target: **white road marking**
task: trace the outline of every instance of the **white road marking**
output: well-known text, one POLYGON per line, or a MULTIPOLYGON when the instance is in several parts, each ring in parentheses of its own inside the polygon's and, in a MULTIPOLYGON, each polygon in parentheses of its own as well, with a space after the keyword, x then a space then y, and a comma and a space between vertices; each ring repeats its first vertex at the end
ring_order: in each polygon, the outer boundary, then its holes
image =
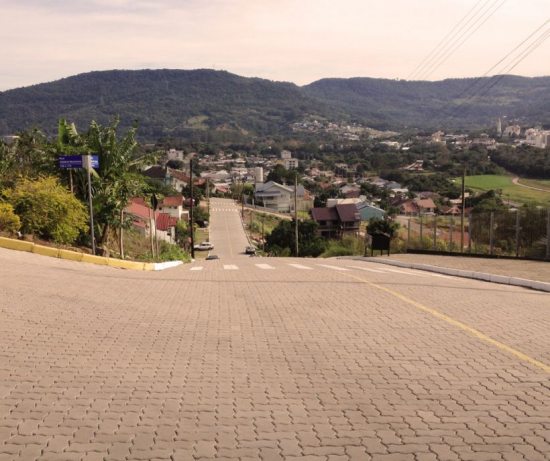
POLYGON ((267 264, 255 264, 258 268, 266 270, 272 270, 276 268, 267 264))
POLYGON ((225 265, 223 266, 224 270, 238 270, 238 266, 234 265, 225 265))
POLYGON ((295 264, 289 263, 288 265, 297 269, 306 270, 312 270, 312 268, 310 267, 299 264, 295 264))
POLYGON ((427 275, 435 277, 445 278, 450 279, 454 278, 446 275, 439 274, 437 273, 427 272, 427 275))
POLYGON ((385 270, 391 272, 404 274, 413 276, 417 276, 421 277, 425 275, 421 274, 419 274, 408 271, 399 270, 395 269, 385 268, 385 270))
POLYGON ((332 269, 338 271, 349 271, 349 269, 341 267, 328 265, 320 264, 317 265, 323 267, 330 269, 332 269))
POLYGON ((203 267, 201 266, 198 266, 190 268, 190 271, 199 271, 203 270, 203 267))
POLYGON ((373 269, 365 267, 351 266, 346 266, 349 268, 355 269, 372 272, 379 273, 385 273, 383 270, 373 269))

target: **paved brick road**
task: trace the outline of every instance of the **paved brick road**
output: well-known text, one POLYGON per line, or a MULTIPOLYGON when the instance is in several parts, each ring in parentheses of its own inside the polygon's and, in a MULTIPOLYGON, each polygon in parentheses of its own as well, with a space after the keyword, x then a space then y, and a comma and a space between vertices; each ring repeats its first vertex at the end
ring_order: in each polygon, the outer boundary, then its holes
POLYGON ((362 262, 335 260, 244 258, 203 261, 161 273, 139 273, 70 262, 0 249, 0 460, 308 460, 312 461, 389 460, 550 460, 550 374, 540 367, 550 364, 550 295, 517 288, 388 267, 362 262), (519 356, 502 349, 503 344, 527 355, 519 356), (464 326, 476 328, 477 336, 465 330, 464 326))

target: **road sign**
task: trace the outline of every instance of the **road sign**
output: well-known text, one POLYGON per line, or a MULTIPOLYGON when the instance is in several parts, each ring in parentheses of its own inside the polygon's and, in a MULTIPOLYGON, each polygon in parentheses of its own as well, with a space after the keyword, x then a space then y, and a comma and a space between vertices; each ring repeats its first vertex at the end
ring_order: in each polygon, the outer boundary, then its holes
MULTIPOLYGON (((65 156, 59 156, 59 167, 62 169, 80 169, 85 167, 85 156, 81 155, 69 155, 65 156)), ((98 155, 91 155, 91 168, 99 168, 99 159, 98 155)))

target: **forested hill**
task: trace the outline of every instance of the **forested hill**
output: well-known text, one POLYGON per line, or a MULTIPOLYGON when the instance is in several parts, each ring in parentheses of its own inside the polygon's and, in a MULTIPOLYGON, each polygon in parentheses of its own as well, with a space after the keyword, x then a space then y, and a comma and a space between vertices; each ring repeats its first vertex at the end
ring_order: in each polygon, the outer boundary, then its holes
POLYGON ((87 126, 92 119, 104 122, 119 114, 123 126, 130 126, 135 119, 139 122, 139 136, 154 140, 162 136, 184 136, 197 132, 213 131, 261 134, 278 132, 284 127, 308 114, 329 115, 334 114, 323 103, 306 95, 300 87, 290 83, 273 82, 268 80, 242 77, 222 71, 204 70, 156 70, 122 71, 115 70, 81 74, 56 81, 8 91, 0 93, 0 134, 11 132, 34 125, 41 127, 49 132, 54 130, 60 117, 76 122, 77 126, 87 126))
POLYGON ((436 82, 418 82, 365 78, 339 79, 323 79, 303 87, 292 84, 238 76, 227 72, 208 70, 142 70, 92 72, 33 86, 0 92, 0 135, 9 134, 35 126, 54 133, 58 118, 63 117, 84 128, 93 119, 104 123, 116 115, 120 115, 123 128, 138 120, 140 137, 153 141, 164 136, 209 139, 235 135, 275 134, 288 131, 290 124, 308 116, 323 117, 336 121, 348 119, 361 122, 373 127, 400 130, 407 127, 420 129, 481 128, 494 124, 496 117, 503 116, 529 123, 550 124, 550 77, 530 78, 506 76, 488 91, 469 99, 474 79, 455 79, 436 82))
POLYGON ((550 77, 529 78, 514 76, 498 76, 490 78, 449 79, 435 82, 377 79, 372 78, 322 79, 303 88, 306 94, 323 101, 332 107, 343 110, 351 116, 376 127, 397 129, 405 127, 412 127, 420 129, 471 128, 482 128, 488 125, 494 126, 497 118, 502 116, 528 124, 550 124, 550 77))

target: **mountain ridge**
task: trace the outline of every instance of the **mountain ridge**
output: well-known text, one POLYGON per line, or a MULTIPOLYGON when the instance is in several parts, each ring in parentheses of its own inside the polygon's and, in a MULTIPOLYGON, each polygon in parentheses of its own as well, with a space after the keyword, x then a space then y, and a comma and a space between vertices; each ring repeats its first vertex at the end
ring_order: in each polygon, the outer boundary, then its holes
POLYGON ((381 79, 366 77, 320 79, 305 86, 259 78, 242 77, 229 72, 206 69, 183 70, 173 69, 134 70, 92 71, 45 83, 0 92, 0 134, 8 134, 35 126, 43 128, 48 133, 54 132, 58 118, 66 118, 84 127, 93 119, 106 123, 116 115, 120 115, 122 127, 128 127, 137 119, 141 137, 151 140, 166 137, 199 138, 211 133, 230 136, 261 135, 289 133, 290 124, 311 116, 333 120, 346 120, 360 122, 376 128, 399 130, 405 129, 468 128, 487 125, 498 116, 506 115, 526 123, 550 123, 550 77, 533 77, 507 76, 498 77, 498 83, 486 92, 468 100, 461 96, 476 82, 481 86, 490 84, 489 79, 447 79, 435 82, 381 79))

